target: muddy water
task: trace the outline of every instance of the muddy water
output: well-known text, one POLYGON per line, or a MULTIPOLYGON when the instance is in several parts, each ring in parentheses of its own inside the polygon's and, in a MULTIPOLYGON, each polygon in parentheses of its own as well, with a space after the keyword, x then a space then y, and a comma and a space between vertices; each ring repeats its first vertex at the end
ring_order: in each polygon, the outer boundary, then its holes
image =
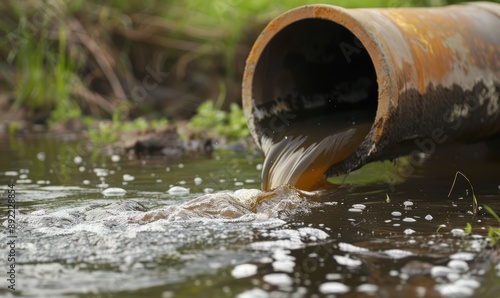
POLYGON ((467 174, 474 186, 480 205, 486 204, 500 212, 499 144, 492 143, 442 148, 403 171, 399 180, 383 181, 388 171, 395 170, 392 164, 373 165, 348 176, 344 186, 319 193, 298 191, 288 187, 280 187, 273 191, 261 192, 259 175, 263 160, 259 153, 216 151, 213 159, 188 159, 176 162, 157 160, 135 161, 122 156, 94 155, 84 150, 83 141, 40 136, 22 139, 0 138, 0 187, 2 191, 1 216, 4 228, 0 231, 0 285, 0 296, 73 297, 324 297, 498 297, 500 280, 499 252, 485 247, 488 226, 500 226, 483 208, 473 215, 470 185, 459 179, 451 197, 447 196, 455 171, 460 170, 467 174), (7 184, 16 183, 17 204, 16 293, 8 289, 5 274, 9 265, 6 255, 8 235, 6 198, 7 184), (472 224, 472 235, 463 236, 466 223, 472 224), (124 192, 108 190, 120 187, 124 192))
POLYGON ((270 136, 262 135, 261 146, 265 157, 262 175, 262 189, 269 190, 282 185, 290 185, 300 189, 310 191, 325 188, 328 184, 324 175, 328 168, 346 158, 355 151, 371 128, 371 123, 356 123, 347 115, 342 115, 343 120, 338 116, 329 115, 300 121, 292 121, 284 131, 274 133, 270 136))

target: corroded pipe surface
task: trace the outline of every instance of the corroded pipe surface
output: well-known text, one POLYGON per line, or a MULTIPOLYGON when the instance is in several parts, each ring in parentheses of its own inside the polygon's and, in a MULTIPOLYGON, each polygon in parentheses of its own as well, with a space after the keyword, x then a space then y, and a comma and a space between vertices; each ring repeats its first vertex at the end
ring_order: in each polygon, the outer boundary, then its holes
POLYGON ((266 137, 286 136, 286 131, 291 122, 320 115, 332 118, 348 115, 353 123, 363 122, 371 125, 362 142, 347 156, 326 169, 326 175, 339 175, 356 169, 368 162, 390 156, 406 145, 413 144, 405 149, 407 154, 417 147, 425 153, 426 148, 431 149, 430 140, 436 144, 451 141, 472 141, 497 134, 500 130, 500 5, 482 2, 436 8, 349 9, 326 5, 312 5, 296 8, 281 15, 268 24, 255 43, 248 58, 243 80, 243 105, 249 128, 256 142, 262 147, 266 137))

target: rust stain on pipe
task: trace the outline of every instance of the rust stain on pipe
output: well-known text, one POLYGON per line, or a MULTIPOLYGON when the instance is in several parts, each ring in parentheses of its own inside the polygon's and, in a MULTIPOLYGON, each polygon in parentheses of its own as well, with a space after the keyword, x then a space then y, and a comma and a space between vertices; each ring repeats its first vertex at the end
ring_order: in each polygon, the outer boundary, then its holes
POLYGON ((339 175, 356 169, 368 162, 390 156, 402 144, 419 138, 438 137, 435 129, 449 141, 472 140, 494 135, 500 131, 500 12, 500 4, 481 2, 436 8, 347 9, 328 5, 307 5, 287 12, 270 22, 256 41, 248 58, 243 80, 243 106, 248 125, 256 143, 262 146, 263 135, 270 129, 274 135, 273 123, 287 114, 307 118, 309 114, 329 113, 333 116, 358 109, 372 109, 371 128, 355 151, 326 170, 326 175, 339 175), (363 86, 373 98, 356 101, 356 86, 363 86), (331 99, 320 104, 321 98, 333 93, 336 101, 334 109, 331 99), (340 101, 343 111, 334 110, 340 101), (339 95, 338 87, 348 93, 339 95))

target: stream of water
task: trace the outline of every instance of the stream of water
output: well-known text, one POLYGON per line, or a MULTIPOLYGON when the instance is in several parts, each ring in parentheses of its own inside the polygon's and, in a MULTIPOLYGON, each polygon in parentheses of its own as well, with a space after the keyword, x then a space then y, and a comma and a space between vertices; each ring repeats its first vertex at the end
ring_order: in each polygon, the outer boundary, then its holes
POLYGON ((275 191, 260 192, 263 158, 258 152, 215 150, 213 158, 189 158, 173 162, 160 159, 137 159, 91 152, 84 140, 42 134, 19 138, 0 138, 0 214, 3 224, 0 234, 0 296, 53 297, 324 297, 498 297, 500 282, 500 251, 486 248, 488 228, 500 224, 482 208, 474 216, 471 189, 465 180, 459 179, 451 196, 447 198, 456 170, 464 172, 473 184, 480 207, 485 204, 500 212, 500 160, 497 143, 442 147, 430 156, 425 156, 410 176, 390 184, 380 179, 387 164, 379 170, 352 173, 345 180, 345 185, 320 192, 306 192, 287 187, 278 187, 275 191), (12 262, 8 261, 8 241, 13 233, 16 237, 15 258, 15 292, 8 288, 7 273, 12 262), (7 192, 12 182, 16 192, 15 231, 9 233, 7 192), (466 223, 472 224, 472 235, 463 235, 466 223))

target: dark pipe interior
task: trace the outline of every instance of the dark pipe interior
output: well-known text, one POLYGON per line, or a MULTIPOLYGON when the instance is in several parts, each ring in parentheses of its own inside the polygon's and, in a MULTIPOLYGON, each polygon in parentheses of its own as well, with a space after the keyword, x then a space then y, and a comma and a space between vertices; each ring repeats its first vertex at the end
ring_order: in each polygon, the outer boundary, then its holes
POLYGON ((349 30, 342 26, 329 20, 319 19, 304 19, 291 24, 276 34, 267 45, 259 59, 255 71, 253 82, 253 98, 259 115, 267 114, 264 118, 256 117, 260 121, 256 125, 257 133, 270 125, 269 121, 278 113, 293 113, 293 121, 318 116, 338 117, 343 119, 347 113, 353 122, 373 123, 377 108, 378 89, 375 69, 369 55, 364 47, 349 30))

